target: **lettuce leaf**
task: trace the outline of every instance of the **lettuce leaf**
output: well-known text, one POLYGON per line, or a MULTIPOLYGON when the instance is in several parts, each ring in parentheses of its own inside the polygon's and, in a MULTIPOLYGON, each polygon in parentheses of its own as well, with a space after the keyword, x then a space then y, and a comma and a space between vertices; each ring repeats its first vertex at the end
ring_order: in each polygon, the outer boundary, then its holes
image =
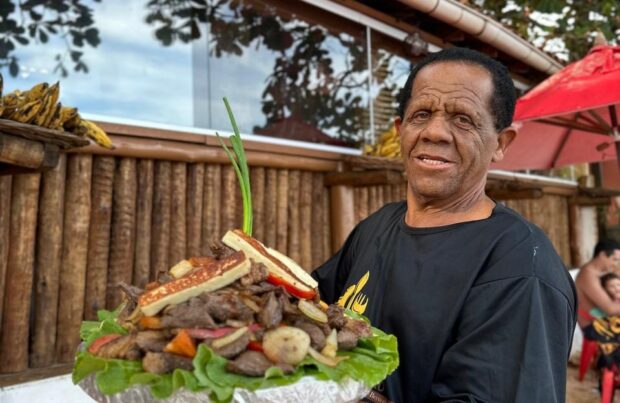
MULTIPOLYGON (((297 366, 295 372, 286 375, 277 367, 270 368, 263 377, 250 377, 236 374, 225 371, 228 360, 216 354, 204 344, 199 345, 197 353, 193 360, 194 370, 191 372, 178 369, 171 374, 159 375, 144 372, 139 361, 134 361, 100 358, 83 351, 78 353, 72 376, 74 385, 93 373, 99 390, 104 394, 112 394, 120 392, 134 385, 147 385, 155 398, 166 398, 182 387, 194 392, 207 391, 212 401, 219 403, 225 403, 231 400, 235 387, 251 390, 287 385, 296 382, 304 376, 312 376, 320 380, 332 380, 338 382, 347 377, 360 381, 371 387, 381 382, 398 367, 399 361, 397 341, 395 336, 387 334, 373 327, 373 337, 360 339, 355 349, 337 353, 348 358, 334 367, 325 366, 309 356, 297 366)), ((116 321, 119 310, 112 312, 104 311, 99 314, 100 322, 84 322, 80 333, 87 348, 96 338, 111 333, 125 334, 127 333, 116 321)), ((368 321, 362 316, 347 310, 346 314, 353 318, 368 321)))

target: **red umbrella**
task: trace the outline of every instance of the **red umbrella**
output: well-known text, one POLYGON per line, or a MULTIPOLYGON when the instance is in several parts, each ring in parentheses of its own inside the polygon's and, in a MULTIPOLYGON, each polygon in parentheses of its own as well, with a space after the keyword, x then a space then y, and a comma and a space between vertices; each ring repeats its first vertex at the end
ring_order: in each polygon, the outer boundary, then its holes
POLYGON ((571 164, 616 159, 620 145, 620 118, 618 114, 620 107, 620 46, 596 46, 581 60, 567 66, 540 84, 518 100, 514 119, 521 127, 504 160, 492 167, 506 169, 540 169, 571 164), (611 146, 616 141, 616 147, 611 146))

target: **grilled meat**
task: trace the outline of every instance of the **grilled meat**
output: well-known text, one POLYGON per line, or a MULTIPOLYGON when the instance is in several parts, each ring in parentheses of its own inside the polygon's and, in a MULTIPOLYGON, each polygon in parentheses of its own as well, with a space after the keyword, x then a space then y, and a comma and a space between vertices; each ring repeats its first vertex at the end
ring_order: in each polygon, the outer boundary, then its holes
POLYGON ((156 374, 162 374, 169 373, 178 368, 190 371, 193 369, 192 359, 175 354, 163 353, 147 352, 142 361, 142 366, 145 371, 156 374))
POLYGON ((209 247, 214 257, 219 260, 224 258, 236 252, 235 250, 225 245, 218 239, 215 239, 210 242, 209 247))
POLYGON ((100 347, 96 354, 97 356, 102 358, 121 359, 135 360, 140 358, 140 352, 136 342, 136 334, 131 334, 129 335, 125 335, 109 342, 100 347))
POLYGON ((213 328, 217 327, 213 319, 209 314, 204 300, 197 297, 193 297, 188 302, 177 305, 168 310, 162 318, 162 323, 165 328, 188 328, 192 327, 209 328, 213 328))
POLYGON ((205 293, 199 296, 205 303, 206 311, 216 320, 222 322, 226 322, 226 320, 232 319, 244 321, 248 321, 253 319, 254 312, 241 300, 239 294, 231 290, 221 290, 211 293, 205 293))
POLYGON ((168 342, 168 338, 166 333, 162 331, 147 330, 138 332, 136 336, 136 343, 139 348, 144 351, 159 352, 163 351, 164 348, 168 342))
POLYGON ((279 325, 282 320, 282 308, 280 303, 274 292, 272 292, 267 295, 263 308, 258 314, 258 322, 266 328, 273 328, 279 325))
POLYGON ((307 322, 309 321, 299 320, 293 325, 298 328, 304 331, 310 336, 311 342, 311 347, 320 352, 325 346, 326 341, 326 337, 323 331, 320 327, 313 323, 307 322))
POLYGON ((329 326, 338 330, 342 329, 346 323, 346 318, 344 315, 344 310, 340 305, 333 304, 328 307, 327 313, 329 326))
POLYGON ((232 342, 229 343, 222 347, 213 349, 215 353, 223 357, 227 358, 231 358, 236 356, 245 351, 250 340, 250 334, 247 332, 232 342))
POLYGON ((268 272, 267 267, 260 263, 253 263, 251 267, 250 273, 240 279, 241 286, 246 287, 250 285, 260 283, 264 281, 268 278, 269 273, 268 272))
POLYGON ((258 377, 262 377, 268 369, 274 365, 263 353, 255 351, 246 351, 234 360, 228 362, 226 369, 231 372, 243 375, 258 377))
POLYGON ((357 344, 359 337, 356 333, 349 329, 345 328, 337 332, 337 341, 339 350, 349 350, 354 348, 357 344))

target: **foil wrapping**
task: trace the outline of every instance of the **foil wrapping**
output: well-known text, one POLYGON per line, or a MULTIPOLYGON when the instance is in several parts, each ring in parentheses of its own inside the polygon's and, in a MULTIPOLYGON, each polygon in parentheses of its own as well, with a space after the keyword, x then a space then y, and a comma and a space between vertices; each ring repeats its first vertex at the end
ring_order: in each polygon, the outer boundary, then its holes
MULTIPOLYGON (((288 403, 318 402, 325 403, 355 403, 368 394, 370 389, 362 383, 347 378, 339 383, 332 381, 319 381, 312 377, 304 377, 297 382, 289 385, 252 391, 241 389, 235 389, 231 403, 265 403, 269 402, 288 403)), ((117 394, 111 395, 102 395, 96 386, 95 377, 91 375, 78 384, 86 393, 96 401, 102 403, 122 403, 126 402, 139 403, 210 403, 208 392, 192 392, 184 389, 180 389, 167 399, 157 399, 152 396, 148 386, 135 386, 117 394)))

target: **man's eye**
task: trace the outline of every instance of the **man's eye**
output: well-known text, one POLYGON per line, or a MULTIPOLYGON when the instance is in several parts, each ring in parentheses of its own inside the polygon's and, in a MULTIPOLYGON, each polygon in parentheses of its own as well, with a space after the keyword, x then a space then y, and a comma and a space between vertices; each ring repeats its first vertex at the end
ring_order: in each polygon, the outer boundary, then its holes
POLYGON ((412 115, 412 120, 416 122, 419 122, 424 121, 430 118, 430 113, 427 111, 418 111, 412 115))
POLYGON ((464 115, 457 115, 456 118, 456 123, 461 127, 466 128, 470 128, 474 126, 473 122, 468 116, 464 115))

